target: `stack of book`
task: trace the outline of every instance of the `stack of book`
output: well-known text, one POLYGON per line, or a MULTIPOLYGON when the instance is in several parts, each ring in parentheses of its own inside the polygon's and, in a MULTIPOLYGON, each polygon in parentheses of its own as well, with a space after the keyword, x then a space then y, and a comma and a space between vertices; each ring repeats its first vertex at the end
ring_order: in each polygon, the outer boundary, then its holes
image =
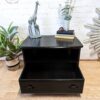
POLYGON ((62 28, 64 27, 60 27, 59 30, 58 30, 56 35, 55 36, 56 39, 63 40, 73 40, 75 38, 74 31, 75 30, 69 30, 67 31, 62 28))

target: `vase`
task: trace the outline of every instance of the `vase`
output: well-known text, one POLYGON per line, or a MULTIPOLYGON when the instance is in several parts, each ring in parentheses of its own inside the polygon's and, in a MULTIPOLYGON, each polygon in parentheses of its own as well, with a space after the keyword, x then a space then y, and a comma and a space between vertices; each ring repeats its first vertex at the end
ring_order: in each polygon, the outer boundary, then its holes
POLYGON ((20 65, 20 62, 19 57, 17 57, 11 60, 8 60, 6 57, 5 61, 8 68, 8 70, 13 71, 17 71, 15 70, 19 69, 20 65))
POLYGON ((69 30, 70 26, 70 20, 64 20, 64 28, 67 32, 69 30))

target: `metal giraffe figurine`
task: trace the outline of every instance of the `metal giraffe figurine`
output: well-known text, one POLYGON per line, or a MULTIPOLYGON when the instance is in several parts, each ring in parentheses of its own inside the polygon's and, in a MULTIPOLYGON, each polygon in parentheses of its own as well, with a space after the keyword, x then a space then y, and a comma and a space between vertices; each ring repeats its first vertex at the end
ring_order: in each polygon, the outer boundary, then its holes
POLYGON ((33 16, 29 18, 31 19, 28 20, 29 26, 28 25, 29 34, 30 38, 37 38, 41 37, 40 34, 39 26, 38 26, 36 22, 37 18, 37 14, 39 2, 37 1, 36 0, 36 4, 33 16))
POLYGON ((89 24, 85 25, 85 27, 90 29, 90 31, 87 35, 89 38, 83 42, 86 43, 90 43, 90 44, 89 48, 93 50, 91 53, 92 55, 96 53, 98 56, 99 61, 100 59, 100 8, 96 8, 96 13, 98 14, 98 18, 93 18, 93 20, 94 24, 89 24))

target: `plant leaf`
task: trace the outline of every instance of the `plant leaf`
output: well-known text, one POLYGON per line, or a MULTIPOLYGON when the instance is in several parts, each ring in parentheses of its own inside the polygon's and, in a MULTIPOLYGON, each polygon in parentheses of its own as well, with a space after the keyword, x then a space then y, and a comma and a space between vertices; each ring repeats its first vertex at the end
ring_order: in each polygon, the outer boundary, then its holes
POLYGON ((13 42, 9 41, 7 41, 8 47, 10 51, 15 52, 16 50, 16 48, 13 42))
POLYGON ((19 32, 13 32, 15 33, 11 33, 8 38, 11 40, 13 39, 13 37, 19 32))
POLYGON ((11 22, 8 28, 8 31, 9 33, 12 26, 13 22, 11 22))
POLYGON ((6 50, 4 48, 0 47, 0 57, 4 57, 6 54, 6 50))
POLYGON ((15 31, 16 33, 18 26, 14 26, 10 28, 9 33, 10 34, 15 31))
POLYGON ((20 50, 21 52, 20 44, 21 46, 21 44, 18 37, 17 36, 15 41, 17 42, 15 43, 17 54, 20 50))
POLYGON ((2 26, 0 26, 1 30, 1 32, 3 32, 4 34, 8 34, 7 33, 6 29, 2 26))
POLYGON ((7 46, 7 41, 4 35, 0 34, 0 43, 5 49, 7 46))

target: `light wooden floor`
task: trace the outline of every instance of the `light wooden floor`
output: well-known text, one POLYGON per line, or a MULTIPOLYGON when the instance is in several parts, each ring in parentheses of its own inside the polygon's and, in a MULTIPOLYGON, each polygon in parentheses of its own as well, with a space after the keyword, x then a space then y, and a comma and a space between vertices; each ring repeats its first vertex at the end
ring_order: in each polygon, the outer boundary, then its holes
MULTIPOLYGON (((21 94, 20 91, 18 81, 18 79, 22 70, 22 68, 20 68, 19 70, 15 71, 11 72, 13 71, 8 71, 6 67, 4 62, 2 62, 4 61, 0 62, 0 100, 100 100, 100 62, 96 61, 81 61, 80 64, 80 68, 85 78, 85 82, 84 89, 83 93, 80 95, 41 95, 25 94, 21 94)), ((23 63, 22 61, 21 65, 23 68, 23 63)))

